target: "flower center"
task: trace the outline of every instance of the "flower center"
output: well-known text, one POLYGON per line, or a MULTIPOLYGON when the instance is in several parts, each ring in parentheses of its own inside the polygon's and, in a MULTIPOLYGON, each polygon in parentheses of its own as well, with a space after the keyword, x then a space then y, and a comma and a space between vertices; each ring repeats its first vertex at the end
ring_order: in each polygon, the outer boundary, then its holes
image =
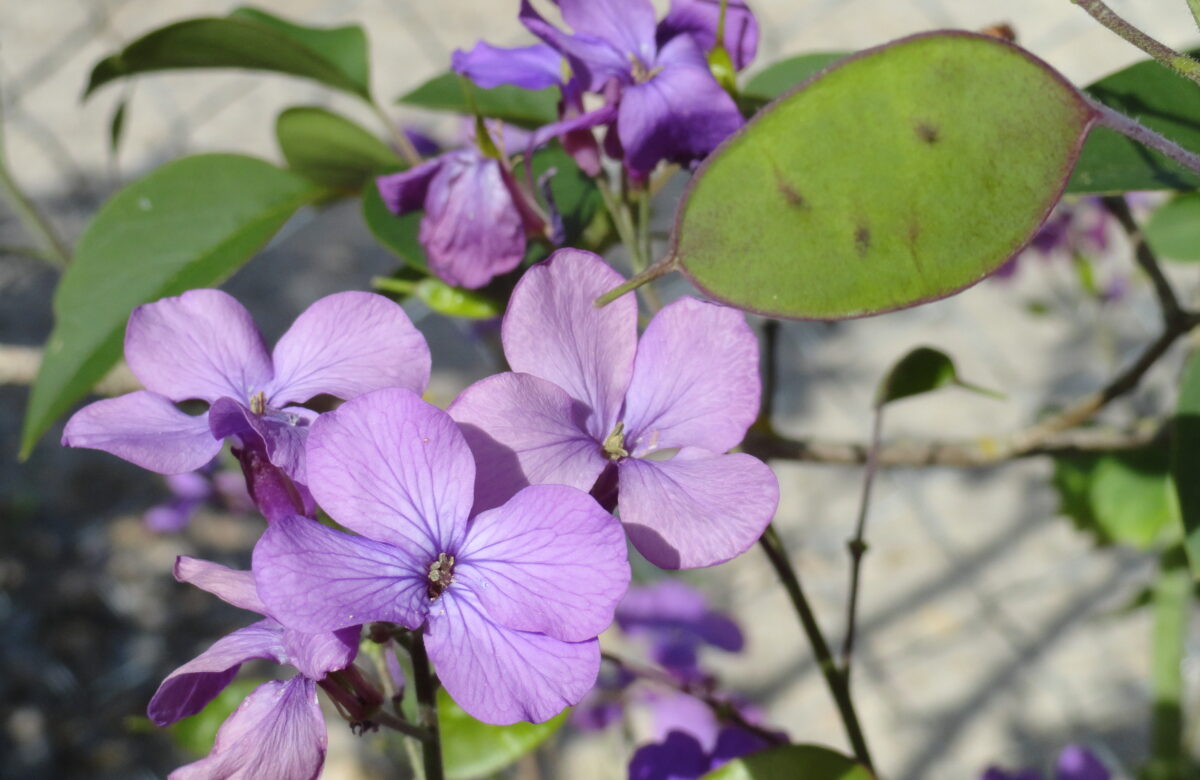
POLYGON ((625 449, 624 428, 624 422, 617 422, 612 432, 607 436, 602 445, 603 452, 608 459, 616 461, 629 456, 629 452, 625 449))
POLYGON ((266 410, 266 404, 265 393, 261 391, 250 396, 249 401, 249 408, 252 413, 260 416, 264 414, 266 410))
POLYGON ((427 595, 430 600, 437 600, 448 588, 452 584, 455 560, 454 556, 439 552, 438 558, 430 564, 428 575, 429 583, 427 587, 427 595))
POLYGON ((631 65, 631 73, 636 84, 645 83, 654 77, 658 72, 662 70, 662 66, 649 68, 635 55, 630 52, 629 57, 631 65))

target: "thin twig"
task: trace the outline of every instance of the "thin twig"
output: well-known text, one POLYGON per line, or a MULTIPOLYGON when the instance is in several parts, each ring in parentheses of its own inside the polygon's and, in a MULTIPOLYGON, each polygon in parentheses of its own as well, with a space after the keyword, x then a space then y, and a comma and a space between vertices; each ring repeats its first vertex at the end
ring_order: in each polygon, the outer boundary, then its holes
POLYGON ((413 167, 420 165, 424 160, 404 131, 388 115, 381 106, 371 101, 370 106, 372 111, 384 125, 395 147, 408 166, 413 167))
POLYGON ((1172 49, 1134 26, 1116 13, 1101 0, 1072 0, 1105 27, 1148 54, 1163 65, 1177 72, 1182 76, 1200 84, 1200 63, 1181 53, 1172 49))
POLYGON ((805 596, 798 576, 773 524, 768 526, 760 540, 760 544, 776 572, 782 581, 809 641, 816 660, 836 705, 856 758, 860 763, 873 772, 873 766, 869 750, 851 698, 847 680, 836 663, 814 613, 805 596))
POLYGON ((444 773, 437 713, 436 687, 425 647, 423 634, 417 632, 408 647, 412 663, 415 689, 421 723, 430 736, 422 742, 423 763, 426 780, 443 780, 444 773))
POLYGON ((769 319, 764 322, 762 330, 763 338, 763 372, 761 394, 761 408, 758 424, 768 430, 773 430, 773 419, 775 397, 778 385, 778 350, 780 323, 773 319, 769 319))
POLYGON ((602 651, 602 658, 630 674, 665 685, 694 698, 708 706, 719 719, 728 721, 741 728, 751 732, 773 745, 784 744, 788 741, 779 734, 751 722, 730 702, 714 695, 700 686, 677 679, 665 671, 646 665, 634 663, 608 651, 602 651))
POLYGON ((1161 153, 1173 161, 1195 173, 1200 173, 1200 156, 1188 150, 1157 132, 1146 127, 1136 120, 1103 104, 1097 100, 1084 95, 1085 99, 1097 114, 1099 124, 1109 128, 1161 153))
POLYGON ((851 557, 850 587, 847 609, 846 628, 841 657, 842 672, 848 688, 850 682, 851 662, 856 631, 857 608, 860 585, 862 561, 867 549, 865 538, 866 523, 874 478, 878 468, 878 456, 881 443, 881 435, 884 405, 879 403, 874 410, 870 444, 865 465, 862 490, 854 537, 850 539, 847 546, 851 557))
POLYGON ((1143 232, 1136 222, 1124 197, 1120 196, 1108 196, 1101 199, 1103 206, 1116 219, 1132 242, 1137 262, 1150 278, 1159 301, 1165 325, 1169 327, 1171 323, 1184 316, 1184 311, 1170 283, 1161 268, 1157 257, 1147 242, 1143 232))
POLYGON ((70 251, 49 222, 22 190, 9 172, 4 131, 3 96, 0 94, 0 189, 8 199, 26 230, 41 241, 44 251, 35 256, 58 268, 65 268, 70 260, 70 251))

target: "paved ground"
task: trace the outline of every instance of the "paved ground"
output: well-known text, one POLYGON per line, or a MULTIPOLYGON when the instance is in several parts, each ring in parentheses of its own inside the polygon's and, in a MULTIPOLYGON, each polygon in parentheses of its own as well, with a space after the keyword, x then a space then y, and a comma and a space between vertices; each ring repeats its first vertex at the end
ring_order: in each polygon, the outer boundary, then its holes
MULTIPOLYGON (((1098 551, 1056 514, 1045 462, 1030 462, 983 471, 887 472, 879 480, 871 519, 856 694, 881 767, 894 778, 970 778, 989 760, 1043 765, 1066 740, 1084 740, 1118 761, 1139 757, 1146 747, 1148 616, 1118 611, 1153 571, 1150 558, 1117 550, 1098 551)), ((83 453, 58 451, 52 433, 27 466, 0 459, 0 614, 13 628, 1 643, 8 688, 0 687, 4 736, 20 749, 18 767, 47 766, 49 752, 76 751, 58 763, 57 776, 160 771, 170 766, 153 737, 117 740, 103 727, 137 711, 154 679, 237 615, 190 619, 199 605, 164 609, 170 558, 182 548, 234 557, 242 532, 210 517, 187 542, 148 540, 133 519, 158 490, 131 468, 83 453), (55 649, 56 664, 39 664, 39 648, 65 632, 84 645, 55 649), (103 624, 124 637, 88 645, 98 621, 75 610, 104 613, 103 624), (17 669, 46 684, 23 689, 14 683, 17 669)), ((1007 431, 1033 418, 1046 401, 1043 387, 1059 402, 1096 387, 1156 332, 1156 311, 1143 283, 1122 303, 1102 310, 1078 297, 1066 264, 1032 264, 1016 285, 985 284, 951 300, 875 319, 837 325, 793 324, 783 329, 785 388, 778 402, 781 423, 794 434, 863 439, 871 390, 888 364, 910 347, 928 342, 954 353, 965 377, 1008 394, 1004 403, 952 391, 896 407, 884 435, 963 436, 1007 431), (1048 316, 1029 317, 1023 309, 1031 299, 1050 303, 1048 316)), ((124 40, 172 18, 227 11, 227 2, 126 0, 0 0, 0 70, 10 159, 18 177, 68 235, 115 185, 172 156, 204 150, 237 150, 274 157, 272 119, 282 107, 298 103, 331 105, 371 122, 361 107, 298 81, 237 75, 152 77, 137 83, 121 154, 109 159, 105 129, 122 87, 109 87, 84 105, 77 101, 91 64, 124 40)), ((1011 22, 1025 45, 1078 81, 1090 80, 1140 57, 1065 0, 962 0, 758 0, 765 31, 761 61, 800 51, 855 49, 920 30, 1011 22)), ((749 693, 795 736, 841 745, 840 728, 782 594, 761 557, 754 553, 695 579, 743 620, 751 638, 746 657, 713 660, 731 685, 749 693)), ((371 39, 375 90, 384 102, 444 68, 450 51, 482 37, 503 44, 523 40, 509 3, 348 0, 275 0, 262 6, 313 23, 364 21, 371 39)), ((274 336, 307 302, 328 291, 363 285, 391 262, 364 234, 352 207, 305 216, 230 283, 274 336)), ((840 631, 846 580, 844 541, 853 522, 860 474, 849 468, 778 465, 785 493, 780 522, 823 623, 834 639, 840 631)), ((0 343, 36 344, 45 337, 53 275, 29 263, 0 257, 0 343)), ((431 319, 421 322, 438 354, 436 386, 446 398, 488 368, 455 326, 431 319)), ((1198 38, 1184 2, 1114 2, 1114 7, 1172 45, 1198 38)), ((568 745, 560 777, 622 777, 606 742, 568 745)), ((1114 419, 1166 406, 1177 361, 1157 368, 1136 404, 1114 411, 1114 419)), ((0 387, 0 452, 13 453, 24 391, 0 387)), ((356 776, 354 756, 337 732, 328 776, 356 776)), ((1200 635, 1191 635, 1186 672, 1192 694, 1200 683, 1200 635)), ((398 120, 445 129, 444 121, 396 110, 398 120)), ((0 239, 19 241, 10 215, 0 210, 0 239)), ((1125 268, 1120 245, 1112 262, 1125 268)), ((1179 279, 1194 294, 1194 279, 1179 279)))

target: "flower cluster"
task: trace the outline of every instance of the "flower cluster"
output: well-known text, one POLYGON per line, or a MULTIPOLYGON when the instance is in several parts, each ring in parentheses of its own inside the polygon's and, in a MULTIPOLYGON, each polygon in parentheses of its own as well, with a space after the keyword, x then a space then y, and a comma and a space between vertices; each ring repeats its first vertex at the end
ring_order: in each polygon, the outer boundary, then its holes
POLYGON ((447 413, 420 399, 430 371, 430 350, 401 308, 382 296, 347 292, 319 300, 303 312, 269 355, 246 309, 221 291, 197 290, 135 309, 127 328, 126 359, 147 389, 80 409, 66 425, 64 444, 102 449, 160 473, 183 473, 209 462, 227 439, 242 467, 250 495, 267 522, 247 572, 180 557, 175 577, 264 617, 220 640, 165 679, 149 706, 151 720, 164 725, 197 712, 226 686, 244 661, 265 658, 297 669, 294 678, 262 684, 223 725, 210 756, 178 771, 176 777, 312 777, 322 766, 326 740, 315 691, 323 689, 352 724, 365 728, 386 717, 384 697, 354 662, 363 625, 383 626, 380 643, 404 631, 423 646, 448 694, 471 715, 488 723, 542 722, 583 698, 594 686, 601 665, 598 636, 617 618, 626 631, 659 638, 663 666, 694 677, 696 645, 740 646, 740 633, 685 590, 666 583, 647 597, 635 594, 617 611, 630 579, 626 536, 655 563, 671 568, 711 565, 740 553, 760 534, 777 505, 778 487, 769 467, 747 455, 731 453, 755 415, 759 390, 756 340, 740 313, 686 298, 659 312, 638 344, 636 305, 630 296, 600 311, 590 301, 622 278, 595 255, 564 249, 530 271, 514 295, 501 331, 513 372, 491 377, 466 390, 447 413), (329 395, 343 403, 321 414, 304 403, 329 395), (316 521, 318 507, 345 531, 316 521), (184 402, 206 405, 198 414, 179 409, 184 402))

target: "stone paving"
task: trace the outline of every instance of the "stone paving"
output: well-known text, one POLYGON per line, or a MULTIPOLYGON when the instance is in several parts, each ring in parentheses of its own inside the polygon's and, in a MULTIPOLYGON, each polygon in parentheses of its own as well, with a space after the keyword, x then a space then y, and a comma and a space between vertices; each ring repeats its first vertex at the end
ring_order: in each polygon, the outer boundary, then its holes
MULTIPOLYGON (((990 761, 1043 766, 1064 742, 1081 739, 1117 761, 1137 758, 1147 749, 1149 616, 1120 610, 1154 571, 1151 557, 1118 550, 1097 550, 1057 514, 1047 462, 1031 461, 979 471, 887 471, 879 478, 870 519, 855 694, 884 775, 904 780, 972 778, 990 761)), ((1156 333, 1157 315, 1148 287, 1140 283, 1123 303, 1102 309, 1078 296, 1067 264, 1030 263, 1015 284, 986 283, 952 299, 880 318, 832 325, 797 323, 782 328, 782 388, 777 404, 780 425, 792 434, 861 440, 868 433, 870 393, 889 363, 911 347, 928 342, 955 355, 964 377, 1007 394, 1004 402, 952 391, 908 402, 889 413, 884 437, 988 435, 1012 430, 1033 419, 1047 401, 1062 402, 1098 386, 1156 333), (1031 299, 1050 304, 1048 316, 1026 315, 1031 299)), ((85 104, 78 102, 90 65, 122 42, 171 19, 227 12, 232 3, 194 0, 0 0, 0 65, 9 158, 17 177, 67 234, 74 234, 102 195, 154 165, 184 153, 228 149, 277 158, 272 127, 278 110, 298 102, 330 106, 372 123, 362 105, 297 80, 235 74, 154 76, 137 81, 126 136, 115 160, 107 151, 107 123, 123 88, 111 85, 85 104)), ((802 51, 858 49, 912 32, 941 27, 979 28, 1002 20, 1014 25, 1023 44, 1080 83, 1139 59, 1140 54, 1092 22, 1067 0, 803 0, 756 0, 765 33, 759 62, 802 51)), ((761 556, 756 552, 692 579, 744 622, 750 641, 744 657, 710 659, 728 682, 764 704, 771 719, 801 739, 844 745, 839 724, 785 598, 761 556)), ((260 6, 313 24, 362 21, 371 39, 375 92, 384 103, 446 67, 449 52, 483 37, 500 44, 524 40, 511 3, 457 1, 273 0, 260 6)), ((299 219, 228 286, 253 304, 271 338, 308 302, 327 291, 362 286, 391 262, 366 236, 352 207, 340 206, 299 219)), ((776 464, 785 491, 779 522, 823 624, 835 643, 840 635, 847 579, 845 548, 856 510, 861 472, 846 467, 776 464)), ((38 344, 47 332, 52 275, 28 263, 0 257, 0 342, 38 344)), ((78 470, 81 455, 53 452, 54 431, 26 467, 11 463, 23 393, 0 394, 0 497, 29 496, 29 483, 52 491, 59 470, 78 470)), ((438 356, 434 389, 445 399, 490 368, 454 325, 430 317, 421 322, 438 356)), ((1113 7, 1173 46, 1198 39, 1184 0, 1153 4, 1112 1, 1113 7)), ((609 741, 565 745, 555 777, 622 778, 609 741)), ((1154 370, 1136 401, 1113 411, 1111 420, 1166 407, 1179 364, 1175 358, 1154 370)), ((120 521, 107 543, 119 547, 132 531, 121 517, 146 504, 113 499, 107 513, 78 521, 95 533, 120 521)), ((362 777, 350 741, 334 733, 327 777, 362 777)), ((1200 636, 1192 633, 1185 670, 1192 700, 1200 682, 1200 636)), ((447 132, 448 121, 397 108, 396 119, 447 132)), ((18 241, 11 215, 0 210, 0 239, 18 241)), ((17 734, 25 716, 12 711, 0 726, 17 734)), ((1180 286, 1194 295, 1196 280, 1183 274, 1180 286)), ((165 580, 164 553, 152 568, 165 580)), ((1119 241, 1112 262, 1127 263, 1119 241)))

